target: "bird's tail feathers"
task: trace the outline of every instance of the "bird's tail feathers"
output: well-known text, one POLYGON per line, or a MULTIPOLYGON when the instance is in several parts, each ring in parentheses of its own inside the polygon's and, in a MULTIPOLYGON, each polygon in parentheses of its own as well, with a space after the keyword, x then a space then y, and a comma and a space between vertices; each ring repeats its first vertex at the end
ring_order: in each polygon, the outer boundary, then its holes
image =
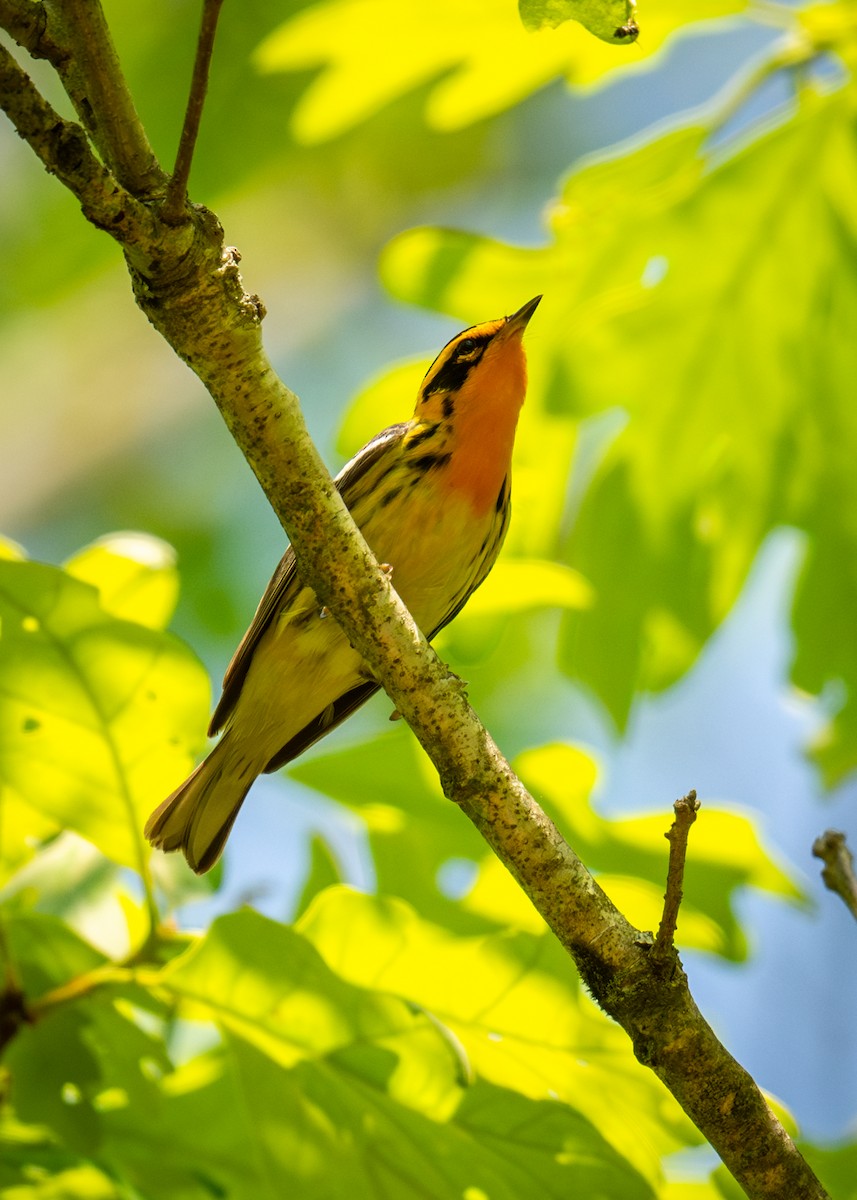
POLYGON ((181 849, 193 871, 200 875, 209 870, 218 859, 245 797, 258 772, 248 768, 248 764, 228 755, 228 732, 207 757, 175 791, 152 813, 145 827, 145 835, 154 847, 167 852, 181 849))

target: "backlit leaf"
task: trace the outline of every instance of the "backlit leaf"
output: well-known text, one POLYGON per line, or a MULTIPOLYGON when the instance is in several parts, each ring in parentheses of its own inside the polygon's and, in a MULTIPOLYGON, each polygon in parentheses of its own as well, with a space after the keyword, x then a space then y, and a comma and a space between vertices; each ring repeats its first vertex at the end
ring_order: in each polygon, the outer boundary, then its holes
POLYGON ((387 1081, 388 1090, 398 1101, 435 1114, 447 1112, 457 1090, 458 1063, 436 1027, 419 1013, 395 998, 344 982, 331 972, 312 945, 294 931, 247 910, 217 919, 201 942, 173 961, 159 976, 156 984, 183 1003, 186 1013, 217 1022, 221 1028, 249 1043, 276 1062, 287 1067, 365 1043, 379 1056, 396 1064, 387 1081))
MULTIPOLYGON (((624 914, 644 928, 652 928, 652 917, 660 912, 656 897, 663 894, 667 865, 667 846, 664 837, 672 821, 672 812, 612 819, 600 816, 592 806, 590 793, 595 777, 593 762, 578 748, 554 744, 526 752, 516 759, 516 770, 559 825, 572 846, 598 877, 606 873, 605 888, 620 906, 622 899, 636 901, 624 914), (634 876, 633 888, 623 878, 634 876)), ((733 911, 735 891, 748 885, 796 900, 802 896, 794 881, 763 846, 749 816, 708 806, 705 797, 690 839, 678 942, 740 959, 746 953, 743 934, 733 911)))
MULTIPOLYGON (((629 60, 620 47, 634 43, 632 38, 615 39, 614 33, 627 22, 607 16, 614 11, 623 18, 629 7, 623 0, 586 0, 561 4, 562 11, 596 28, 604 41, 593 39, 573 21, 552 30, 544 17, 548 6, 557 15, 560 5, 543 0, 526 7, 538 32, 528 34, 522 27, 514 0, 439 0, 431 6, 402 6, 393 0, 322 0, 293 14, 259 48, 256 61, 263 71, 299 71, 317 67, 321 70, 305 91, 292 120, 297 139, 315 143, 342 133, 395 99, 427 83, 433 84, 426 107, 426 121, 437 130, 453 130, 504 110, 559 76, 575 84, 591 84, 629 60)), ((645 37, 633 48, 635 68, 648 61, 669 35, 688 24, 687 7, 674 0, 651 1, 644 16, 645 37)), ((744 11, 746 0, 704 0, 694 5, 691 16, 697 23, 744 11)))
POLYGON ((543 292, 538 341, 530 345, 533 383, 522 417, 516 466, 541 468, 542 492, 561 490, 572 459, 538 461, 538 442, 527 440, 527 424, 564 413, 568 424, 585 415, 604 414, 601 438, 592 449, 564 556, 593 586, 598 602, 564 617, 563 665, 597 695, 621 727, 636 693, 668 687, 692 665, 704 643, 732 607, 764 538, 780 524, 796 525, 808 533, 808 554, 796 601, 794 682, 811 693, 838 679, 846 684, 840 712, 818 740, 817 754, 831 783, 857 764, 857 642, 844 627, 857 605, 857 532, 854 527, 857 438, 851 383, 857 370, 855 246, 857 242, 857 158, 852 91, 842 89, 819 94, 806 90, 796 114, 730 154, 708 148, 702 126, 675 130, 634 150, 585 164, 570 176, 550 217, 551 241, 529 250, 445 230, 415 230, 390 243, 382 265, 384 279, 399 297, 453 311, 465 320, 502 298, 543 292), (634 231, 615 252, 622 230, 634 231))
POLYGON ((499 560, 486 581, 469 601, 458 621, 478 620, 500 614, 519 612, 538 607, 586 608, 592 601, 592 592, 580 574, 560 564, 545 560, 504 557, 499 560))
POLYGON ((100 607, 95 589, 52 567, 36 563, 0 562, 0 781, 45 816, 89 839, 114 861, 140 870, 147 853, 141 829, 150 810, 188 770, 203 730, 208 707, 208 681, 197 659, 173 637, 111 616, 100 607))
POLYGON ((350 1195, 366 1200, 458 1200, 462 1199, 525 1200, 534 1194, 556 1200, 575 1195, 602 1197, 606 1200, 650 1200, 654 1194, 637 1172, 603 1140, 585 1117, 552 1101, 534 1102, 512 1092, 477 1081, 463 1092, 456 1110, 445 1120, 436 1120, 393 1101, 385 1084, 396 1063, 361 1046, 323 1063, 307 1061, 287 1072, 242 1040, 230 1037, 228 1046, 245 1112, 250 1144, 264 1181, 257 1195, 276 1200, 286 1191, 307 1200, 350 1195))
POLYGON ((404 996, 432 1011, 462 1044, 478 1077, 538 1100, 553 1096, 576 1108, 585 1100, 586 1114, 603 1136, 653 1183, 660 1178, 659 1155, 683 1142, 690 1129, 660 1085, 635 1062, 624 1034, 583 997, 567 967, 563 979, 553 973, 553 939, 505 934, 463 938, 425 922, 400 900, 359 895, 334 887, 317 898, 300 922, 300 928, 318 947, 327 962, 346 978, 404 996))
POLYGON ((150 535, 133 532, 107 535, 81 550, 64 564, 67 574, 97 587, 102 608, 113 616, 159 630, 165 629, 173 613, 178 596, 178 577, 175 552, 167 543, 150 535))
POLYGON ((519 8, 524 27, 531 31, 547 28, 553 29, 569 20, 577 21, 597 37, 609 43, 618 45, 635 40, 636 35, 635 8, 634 0, 519 0, 519 8))

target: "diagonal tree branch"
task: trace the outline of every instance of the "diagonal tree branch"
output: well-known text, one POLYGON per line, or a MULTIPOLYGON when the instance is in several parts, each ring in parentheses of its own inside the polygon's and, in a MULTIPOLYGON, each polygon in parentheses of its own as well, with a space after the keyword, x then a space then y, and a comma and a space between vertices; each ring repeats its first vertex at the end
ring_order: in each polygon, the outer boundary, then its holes
POLYGON ((85 130, 79 124, 63 119, 42 96, 30 78, 6 47, 0 44, 0 95, 3 107, 19 135, 29 144, 48 172, 54 175, 76 196, 87 219, 99 228, 111 233, 131 253, 137 245, 153 246, 158 236, 158 228, 145 205, 119 185, 111 173, 95 156, 85 130))
MULTIPOLYGON (((126 189, 93 155, 82 128, 58 118, 8 52, 0 53, 0 101, 45 165, 77 196, 88 218, 115 237, 125 251, 136 299, 154 326, 207 387, 293 543, 300 572, 366 660, 435 763, 446 795, 471 819, 520 884, 573 959, 596 1000, 629 1032, 638 1059, 655 1070, 751 1198, 798 1196, 820 1200, 827 1196, 744 1069, 725 1050, 695 1005, 677 954, 669 946, 653 957, 651 936, 634 929, 614 906, 516 776, 468 704, 461 685, 430 648, 356 529, 306 430, 296 396, 276 377, 261 342, 262 303, 243 289, 236 251, 223 245, 221 225, 209 211, 194 205, 183 225, 169 226, 146 204, 146 172, 126 189)), ((69 18, 79 2, 91 16, 91 0, 56 1, 69 18)))
POLYGON ((153 152, 122 73, 117 53, 99 0, 43 0, 47 16, 47 30, 54 40, 70 51, 62 76, 79 116, 103 159, 120 184, 141 198, 162 190, 166 179, 153 152))
POLYGON ((99 0, 0 0, 0 25, 34 58, 46 59, 54 66, 81 122, 105 163, 120 183, 141 197, 162 191, 167 178, 158 164, 122 74, 117 54, 99 0))

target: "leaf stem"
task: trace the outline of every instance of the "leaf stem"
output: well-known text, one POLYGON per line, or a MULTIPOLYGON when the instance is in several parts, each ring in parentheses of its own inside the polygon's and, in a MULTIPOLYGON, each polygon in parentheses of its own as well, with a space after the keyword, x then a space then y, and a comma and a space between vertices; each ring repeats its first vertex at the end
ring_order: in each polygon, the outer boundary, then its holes
POLYGON ((130 982, 136 977, 133 969, 110 963, 75 977, 65 983, 54 988, 27 1004, 27 1016, 30 1021, 38 1021, 55 1008, 81 999, 91 994, 99 988, 113 984, 121 984, 130 982))

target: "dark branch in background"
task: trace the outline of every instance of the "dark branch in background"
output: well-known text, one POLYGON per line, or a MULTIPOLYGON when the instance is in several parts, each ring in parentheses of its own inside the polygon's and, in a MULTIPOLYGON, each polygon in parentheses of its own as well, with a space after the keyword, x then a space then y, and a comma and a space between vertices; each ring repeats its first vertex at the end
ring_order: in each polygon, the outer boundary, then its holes
POLYGON ((665 835, 670 845, 667 885, 662 916, 652 953, 655 960, 664 961, 674 952, 674 940, 680 907, 683 896, 683 880, 689 832, 701 806, 693 789, 674 803, 675 819, 670 829, 665 835))
POLYGON ((207 91, 209 71, 218 20, 223 0, 204 0, 202 20, 198 41, 191 86, 175 167, 168 184, 166 197, 161 209, 161 217, 169 224, 177 224, 182 218, 186 210, 188 182, 203 109, 207 91))
POLYGON ((841 832, 829 830, 814 841, 812 852, 814 856, 824 861, 825 865, 821 873, 824 882, 828 889, 840 896, 853 916, 857 919, 857 877, 854 870, 854 860, 846 842, 846 835, 841 832))
MULTIPOLYGON (((628 1031, 637 1057, 661 1078, 751 1198, 826 1200, 826 1194, 764 1100, 753 1080, 721 1045, 695 1005, 676 953, 666 944, 660 957, 653 953, 652 938, 628 924, 515 775, 468 704, 461 687, 425 641, 355 527, 306 430, 297 399, 276 377, 261 343, 262 302, 245 292, 237 267, 238 253, 224 246, 218 219, 199 205, 186 206, 187 220, 170 226, 156 212, 146 171, 128 184, 96 160, 84 129, 57 116, 10 54, 0 49, 0 102, 45 165, 76 195, 89 219, 111 234, 123 247, 137 300, 154 326, 207 387, 293 543, 300 572, 366 660, 431 757, 446 793, 476 825, 576 962, 583 979, 602 1007, 628 1031)), ((98 7, 94 0, 56 0, 48 9, 90 20, 98 7)), ((127 90, 117 70, 112 82, 96 90, 96 125, 103 136, 102 103, 127 90)), ((81 71, 85 79, 97 73, 83 44, 81 71)), ((0 0, 0 14, 11 7, 20 18, 21 4, 0 0)), ((121 139, 109 152, 123 159, 121 139)))

